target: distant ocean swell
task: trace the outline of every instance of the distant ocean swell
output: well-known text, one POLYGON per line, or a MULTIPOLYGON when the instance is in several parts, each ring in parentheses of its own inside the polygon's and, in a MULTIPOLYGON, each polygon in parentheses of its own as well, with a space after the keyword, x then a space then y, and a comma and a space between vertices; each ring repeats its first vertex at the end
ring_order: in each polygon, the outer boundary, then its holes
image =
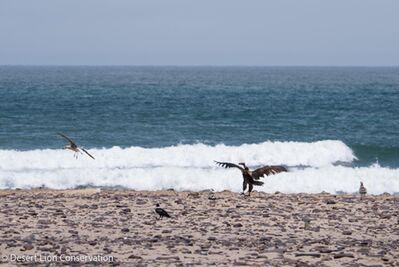
POLYGON ((272 192, 278 191, 286 193, 318 193, 324 191, 332 193, 343 192, 352 193, 357 191, 360 181, 364 182, 370 194, 399 193, 399 169, 382 168, 377 164, 364 167, 355 167, 351 164, 357 159, 350 147, 338 140, 326 140, 315 142, 273 142, 269 141, 257 144, 245 144, 238 146, 217 145, 213 146, 202 144, 182 145, 160 148, 144 148, 140 147, 99 149, 89 149, 97 160, 93 160, 85 155, 81 155, 75 160, 72 152, 63 150, 32 150, 26 151, 0 150, 0 188, 33 188, 43 186, 56 189, 72 188, 87 186, 121 187, 139 190, 156 190, 172 188, 179 190, 191 190, 195 191, 207 189, 241 191, 242 181, 240 171, 233 169, 224 169, 215 165, 214 161, 246 162, 250 167, 255 168, 261 165, 270 165, 281 164, 289 167, 289 172, 264 178, 264 186, 254 188, 259 191, 272 192))

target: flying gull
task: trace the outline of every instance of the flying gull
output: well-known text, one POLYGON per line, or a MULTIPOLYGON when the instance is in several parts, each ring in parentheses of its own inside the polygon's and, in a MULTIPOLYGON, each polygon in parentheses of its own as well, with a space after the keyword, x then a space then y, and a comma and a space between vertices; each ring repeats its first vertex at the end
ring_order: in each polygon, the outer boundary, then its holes
POLYGON ((74 157, 77 158, 78 154, 78 153, 82 153, 83 155, 82 151, 84 152, 93 159, 95 159, 92 155, 87 152, 84 148, 80 147, 78 147, 76 143, 71 139, 65 135, 61 133, 58 133, 58 135, 59 135, 66 139, 69 143, 69 144, 64 147, 64 149, 68 149, 73 151, 75 152, 74 157))

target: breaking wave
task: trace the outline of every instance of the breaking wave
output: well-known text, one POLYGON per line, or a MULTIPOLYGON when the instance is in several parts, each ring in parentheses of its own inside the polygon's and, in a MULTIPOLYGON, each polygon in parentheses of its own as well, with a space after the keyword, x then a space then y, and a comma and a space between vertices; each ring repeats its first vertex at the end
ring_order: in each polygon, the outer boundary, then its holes
POLYGON ((375 165, 368 167, 351 167, 351 163, 357 159, 352 150, 340 140, 325 140, 314 142, 275 142, 269 141, 257 144, 245 144, 238 146, 227 146, 222 144, 214 146, 202 144, 182 145, 160 148, 144 148, 140 147, 91 149, 88 151, 97 159, 93 160, 85 155, 81 155, 76 160, 70 151, 49 149, 24 151, 0 150, 0 188, 31 188, 43 186, 56 189, 73 188, 84 186, 122 187, 139 190, 156 190, 172 188, 179 190, 188 190, 197 191, 207 189, 241 191, 242 182, 240 173, 234 169, 224 169, 215 165, 213 161, 245 162, 251 167, 280 164, 288 166, 290 171, 266 178, 264 186, 255 188, 257 191, 295 193, 301 192, 316 193, 323 191, 334 193, 341 191, 350 193, 357 191, 360 179, 364 182, 370 193, 374 194, 399 192, 399 170, 386 168, 375 165))

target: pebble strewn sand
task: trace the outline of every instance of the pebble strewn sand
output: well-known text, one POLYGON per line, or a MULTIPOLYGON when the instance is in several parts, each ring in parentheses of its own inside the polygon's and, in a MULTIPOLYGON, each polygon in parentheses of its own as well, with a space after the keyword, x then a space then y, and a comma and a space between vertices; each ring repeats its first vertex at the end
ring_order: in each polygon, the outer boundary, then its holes
MULTIPOLYGON (((172 190, 153 192, 125 190, 103 190, 93 189, 71 190, 57 190, 37 189, 33 190, 0 190, 0 255, 93 255, 114 256, 114 265, 130 266, 135 265, 203 265, 216 264, 220 265, 283 266, 399 266, 399 197, 389 196, 369 196, 361 202, 358 196, 321 194, 270 194, 254 192, 249 199, 239 194, 226 191, 214 194, 214 200, 209 192, 176 192, 172 190), (153 210, 157 201, 172 215, 172 219, 158 220, 153 210)), ((9 265, 11 261, 3 259, 3 265, 9 265)), ((70 264, 58 262, 51 265, 70 264)))

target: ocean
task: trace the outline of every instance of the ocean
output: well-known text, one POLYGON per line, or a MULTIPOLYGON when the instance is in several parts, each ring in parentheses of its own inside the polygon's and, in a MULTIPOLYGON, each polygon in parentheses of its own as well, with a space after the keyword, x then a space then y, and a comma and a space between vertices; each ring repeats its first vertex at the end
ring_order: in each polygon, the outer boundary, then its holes
POLYGON ((370 194, 399 193, 399 67, 169 67, 41 66, 0 66, 0 188, 33 188, 42 186, 51 188, 104 187, 120 187, 141 190, 173 189, 178 190, 203 190, 208 189, 242 191, 242 178, 238 170, 218 168, 213 161, 246 162, 250 168, 279 164, 288 166, 289 172, 267 177, 264 186, 254 188, 259 191, 293 193, 345 192, 352 193, 358 190, 360 181, 364 182, 370 194), (96 159, 81 155, 75 160, 72 152, 61 149, 66 143, 57 132, 66 134, 90 152, 96 159))

